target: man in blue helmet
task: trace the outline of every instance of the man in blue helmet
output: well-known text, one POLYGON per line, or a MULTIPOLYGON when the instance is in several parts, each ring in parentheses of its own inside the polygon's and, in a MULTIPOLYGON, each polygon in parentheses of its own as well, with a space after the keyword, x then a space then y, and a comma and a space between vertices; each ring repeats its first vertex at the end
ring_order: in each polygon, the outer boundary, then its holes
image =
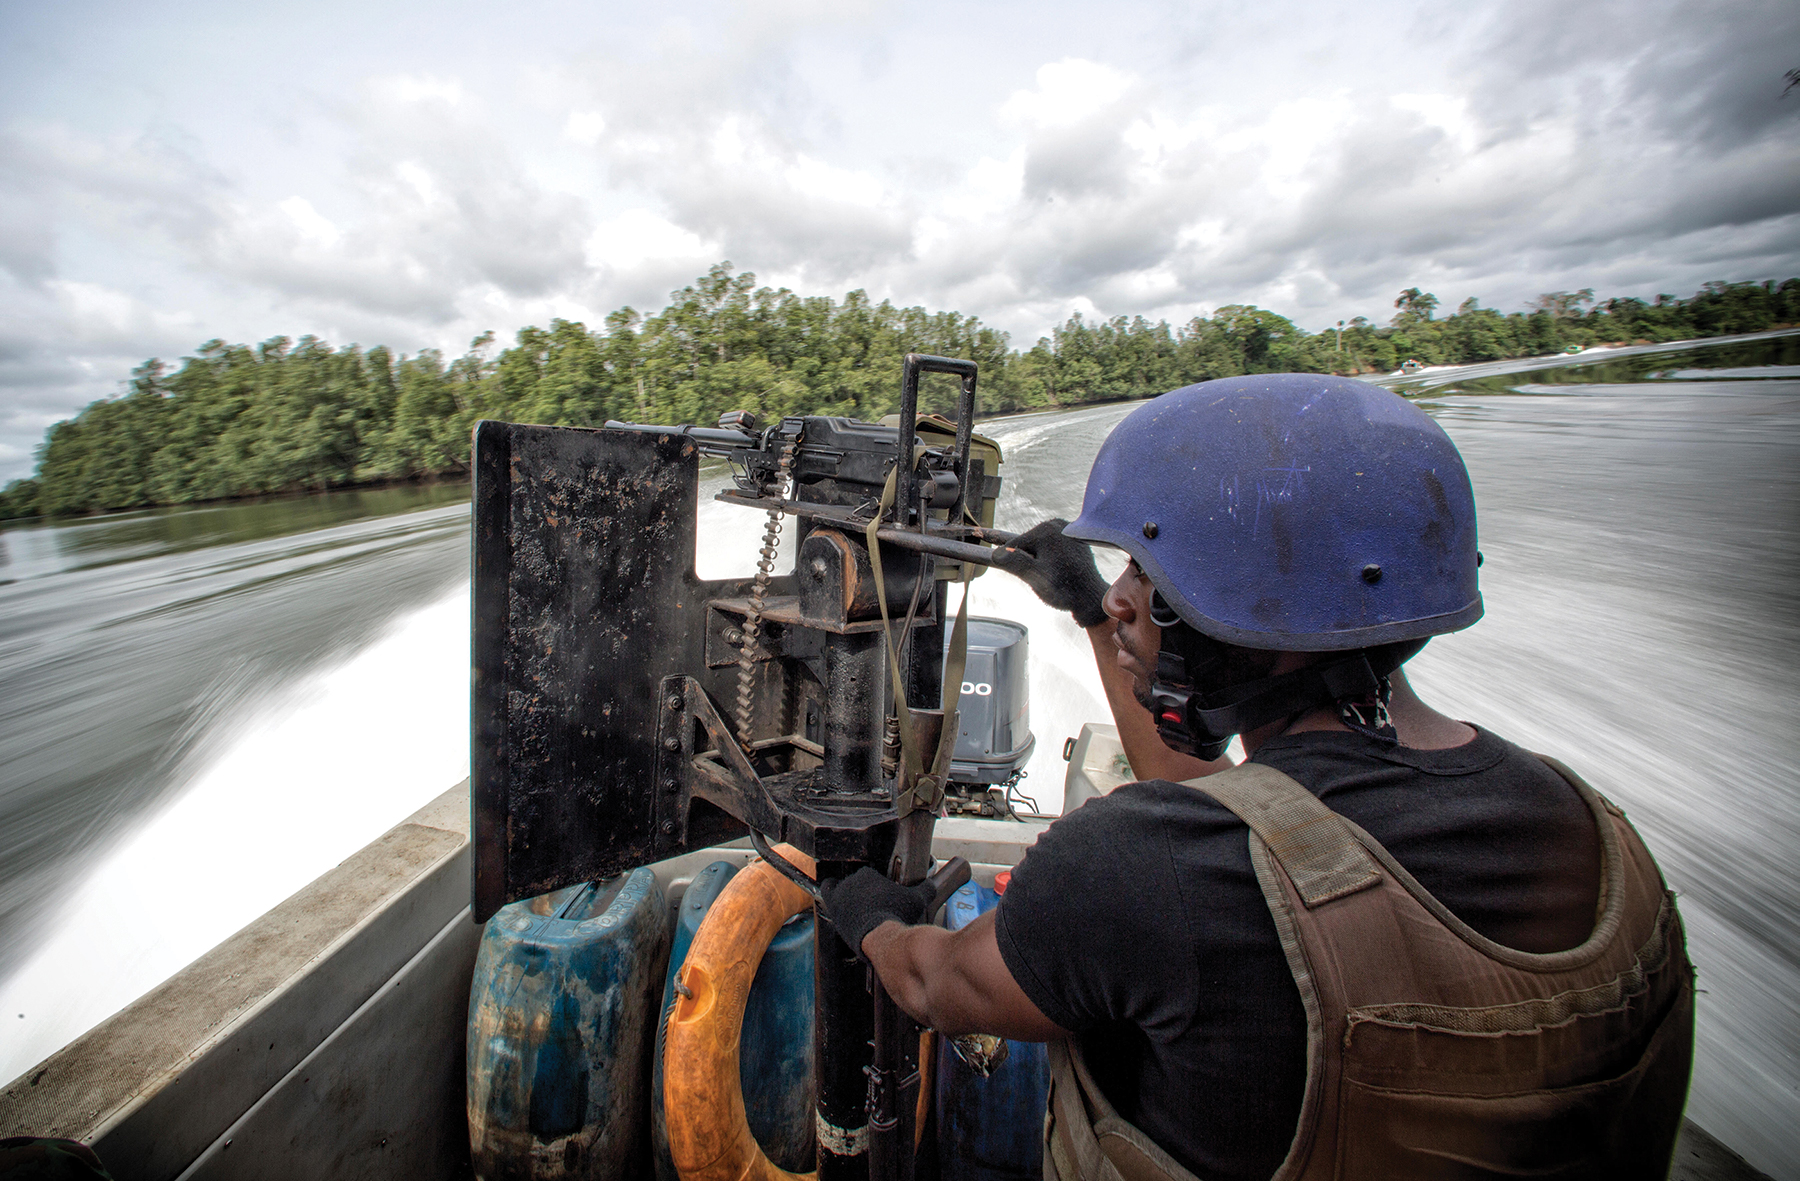
POLYGON ((1310 374, 1217 380, 1176 390, 1133 411, 1100 448, 1076 522, 1044 521, 996 558, 1088 631, 1137 782, 1056 821, 1022 862, 993 916, 954 933, 922 926, 923 899, 868 869, 828 889, 829 912, 904 1008, 930 1027, 1054 1042, 1045 1172, 1061 1181, 1207 1177, 1663 1176, 1686 1094, 1692 1035, 1691 974, 1673 901, 1635 831, 1570 771, 1433 709, 1413 692, 1400 668, 1431 636, 1462 629, 1481 617, 1473 495, 1460 456, 1436 423, 1400 397, 1364 383, 1310 374), (1131 561, 1110 588, 1096 573, 1089 544, 1117 546, 1131 561), (1221 758, 1234 735, 1247 756, 1240 768, 1221 758))

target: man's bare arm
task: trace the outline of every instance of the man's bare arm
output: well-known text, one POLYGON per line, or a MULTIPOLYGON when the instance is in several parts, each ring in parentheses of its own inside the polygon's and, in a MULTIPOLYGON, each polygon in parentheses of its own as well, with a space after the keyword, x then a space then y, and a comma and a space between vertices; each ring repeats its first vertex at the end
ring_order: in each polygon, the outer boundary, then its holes
POLYGON ((1066 1038, 1069 1033, 1046 1017, 1018 986, 1000 954, 995 934, 995 912, 989 911, 956 932, 927 925, 909 926, 891 920, 872 930, 863 941, 862 949, 891 997, 921 1025, 947 1034, 988 1033, 1024 1041, 1044 1042, 1066 1038))

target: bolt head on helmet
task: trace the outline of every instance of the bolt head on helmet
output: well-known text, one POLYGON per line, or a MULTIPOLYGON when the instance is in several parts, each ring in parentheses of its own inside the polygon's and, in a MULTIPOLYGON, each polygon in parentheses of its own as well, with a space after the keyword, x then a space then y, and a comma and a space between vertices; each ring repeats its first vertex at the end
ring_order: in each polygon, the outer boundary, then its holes
POLYGON ((1461 457, 1443 430, 1425 413, 1391 391, 1349 378, 1283 373, 1229 378, 1190 385, 1153 399, 1128 415, 1103 443, 1092 467, 1081 514, 1065 531, 1070 536, 1123 549, 1133 558, 1171 609, 1192 627, 1223 642, 1262 650, 1341 651, 1427 637, 1466 628, 1482 615, 1473 493, 1461 457))

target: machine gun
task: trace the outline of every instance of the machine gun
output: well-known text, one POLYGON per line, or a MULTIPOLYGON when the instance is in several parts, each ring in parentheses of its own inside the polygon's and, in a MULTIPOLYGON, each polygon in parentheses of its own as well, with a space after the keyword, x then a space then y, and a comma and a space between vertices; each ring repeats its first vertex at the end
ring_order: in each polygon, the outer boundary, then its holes
MULTIPOLYGON (((970 873, 960 858, 932 872, 931 833, 956 735, 964 610, 951 634, 946 687, 947 574, 967 578, 1007 536, 988 527, 999 482, 972 448, 977 369, 973 362, 913 354, 904 359, 901 411, 892 426, 819 416, 785 418, 765 428, 741 412, 710 428, 607 423, 602 430, 481 422, 474 437, 473 917, 482 922, 504 904, 748 835, 762 856, 817 898, 817 886, 772 847, 785 841, 814 859, 819 881, 872 865, 903 884, 932 878, 940 901, 970 873), (694 571, 700 457, 727 459, 735 481, 718 499, 768 511, 761 558, 753 578, 704 581, 694 571), (962 380, 955 419, 919 419, 919 377, 936 371, 962 380), (786 517, 805 526, 791 572, 775 572, 776 541, 786 517)), ((819 1120, 841 1131, 869 1127, 869 1137, 835 1136, 819 1146, 819 1181, 910 1179, 918 1033, 819 913, 816 1009, 819 1120)))

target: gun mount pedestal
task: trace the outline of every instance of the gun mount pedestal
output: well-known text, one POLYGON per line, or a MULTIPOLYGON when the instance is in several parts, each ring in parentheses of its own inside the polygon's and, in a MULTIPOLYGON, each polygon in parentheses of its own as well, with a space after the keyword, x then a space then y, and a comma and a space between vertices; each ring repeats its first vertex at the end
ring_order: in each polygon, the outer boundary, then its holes
MULTIPOLYGON (((790 844, 816 859, 819 880, 848 876, 867 864, 911 883, 928 871, 932 812, 903 809, 898 799, 907 786, 892 770, 884 775, 882 722, 891 704, 881 620, 847 617, 857 602, 855 584, 834 576, 869 568, 850 537, 829 528, 815 530, 800 547, 801 595, 765 602, 761 619, 810 676, 805 717, 816 720, 819 740, 801 735, 735 736, 698 679, 679 675, 663 681, 667 707, 657 747, 664 754, 657 773, 677 802, 696 798, 742 820, 764 839, 790 844)), ((917 1028, 872 980, 872 975, 821 911, 814 931, 819 1181, 910 1180, 918 1077, 917 1028)), ((929 556, 910 554, 893 564, 912 582, 936 587, 929 556)), ((935 658, 941 649, 936 627, 919 628, 907 645, 935 658)), ((746 605, 741 601, 711 601, 709 610, 736 616, 746 605)), ((941 738, 938 727, 920 727, 929 754, 941 738)), ((941 684, 941 662, 923 678, 935 695, 941 684)), ((927 606, 937 618, 943 597, 934 588, 927 606)))
MULTIPOLYGON (((480 422, 475 438, 473 754, 474 916, 482 922, 503 904, 751 834, 761 852, 791 877, 798 874, 769 845, 786 842, 815 859, 821 880, 871 866, 908 885, 927 878, 934 809, 942 792, 939 741, 955 744, 954 695, 937 711, 942 689, 945 594, 939 562, 985 563, 984 530, 998 485, 970 455, 976 369, 971 362, 908 356, 899 428, 834 419, 789 419, 758 434, 746 415, 719 429, 632 427, 598 430, 480 422), (786 513, 806 523, 792 572, 718 581, 698 579, 694 565, 699 455, 729 457, 739 486, 719 498, 786 513), (915 430, 919 373, 955 373, 963 384, 952 447, 926 447, 915 430)), ((911 1181, 918 1031, 819 913, 816 967, 819 1181, 864 1181, 911 1181)), ((969 872, 960 861, 931 876, 941 901, 969 872)))

